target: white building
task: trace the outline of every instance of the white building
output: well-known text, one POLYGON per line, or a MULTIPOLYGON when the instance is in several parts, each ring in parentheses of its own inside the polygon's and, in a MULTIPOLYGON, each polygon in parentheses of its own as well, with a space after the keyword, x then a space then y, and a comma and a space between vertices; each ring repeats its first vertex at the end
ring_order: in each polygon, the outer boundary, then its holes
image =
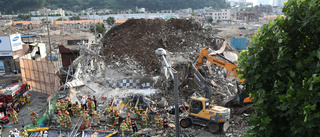
POLYGON ((207 12, 207 16, 212 17, 213 21, 218 21, 216 20, 224 21, 231 20, 231 10, 229 9, 222 9, 218 11, 213 11, 207 12))
POLYGON ((145 13, 146 12, 145 8, 140 8, 136 7, 136 12, 139 12, 142 13, 140 12, 145 13))

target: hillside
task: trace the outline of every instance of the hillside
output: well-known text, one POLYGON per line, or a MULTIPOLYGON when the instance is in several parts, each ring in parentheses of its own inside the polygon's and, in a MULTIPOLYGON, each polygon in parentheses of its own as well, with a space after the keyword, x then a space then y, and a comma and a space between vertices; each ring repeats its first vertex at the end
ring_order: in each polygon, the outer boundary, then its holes
POLYGON ((118 10, 131 9, 135 9, 135 7, 139 7, 139 8, 143 7, 150 11, 155 11, 171 9, 174 10, 188 8, 196 9, 211 6, 215 9, 226 8, 228 3, 225 3, 225 0, 17 0, 13 1, 7 0, 0 0, 0 10, 2 13, 8 14, 25 12, 32 11, 45 7, 54 9, 61 8, 66 10, 77 11, 89 8, 100 9, 114 9, 118 10))

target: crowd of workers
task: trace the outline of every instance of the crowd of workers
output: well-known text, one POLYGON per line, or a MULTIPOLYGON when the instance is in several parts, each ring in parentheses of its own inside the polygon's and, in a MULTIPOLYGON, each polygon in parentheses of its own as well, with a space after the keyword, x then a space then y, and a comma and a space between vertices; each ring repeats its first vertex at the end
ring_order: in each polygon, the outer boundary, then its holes
MULTIPOLYGON (((97 110, 97 100, 95 96, 86 98, 80 95, 81 101, 80 99, 81 105, 77 102, 72 102, 68 97, 64 100, 57 100, 56 107, 58 114, 59 123, 61 128, 70 129, 72 128, 71 122, 71 117, 81 117, 83 120, 83 127, 88 129, 90 122, 94 119, 96 120, 98 125, 102 125, 100 121, 102 115, 105 116, 109 120, 114 122, 114 126, 119 128, 119 130, 123 133, 120 135, 124 136, 124 132, 127 131, 138 132, 138 125, 136 121, 130 118, 130 113, 127 113, 127 117, 119 125, 119 112, 116 108, 112 107, 112 103, 108 103, 106 108, 100 110, 99 107, 97 110)), ((155 128, 157 132, 160 128, 165 129, 168 127, 169 114, 161 120, 158 112, 154 117, 155 128)), ((144 111, 140 115, 142 120, 141 127, 144 128, 148 128, 148 123, 149 117, 144 111)), ((38 115, 35 111, 31 113, 30 118, 35 128, 38 126, 37 123, 38 115)), ((14 124, 18 124, 18 114, 14 109, 11 114, 14 124)), ((27 132, 24 127, 23 127, 19 133, 20 137, 25 137, 27 134, 27 132)), ((31 94, 29 93, 26 98, 27 106, 31 106, 30 99, 31 94)), ((17 133, 15 132, 9 132, 12 133, 17 133)))
MULTIPOLYGON (((72 128, 71 121, 71 117, 79 117, 79 116, 83 119, 83 123, 82 123, 84 128, 88 128, 90 124, 91 125, 95 125, 90 122, 94 120, 94 118, 97 122, 97 125, 101 125, 100 118, 101 120, 101 116, 106 116, 106 118, 110 121, 114 122, 113 126, 118 127, 121 132, 122 132, 122 136, 124 136, 124 132, 127 131, 137 132, 138 130, 138 125, 136 121, 131 119, 130 117, 130 113, 127 113, 127 117, 123 120, 121 124, 119 122, 119 112, 114 106, 113 108, 111 103, 108 103, 106 108, 97 108, 97 100, 95 96, 86 98, 82 96, 80 96, 81 100, 80 99, 81 104, 78 104, 78 102, 73 103, 70 99, 66 98, 65 101, 61 100, 57 100, 56 107, 58 111, 58 116, 60 124, 60 127, 68 129, 72 128)), ((168 123, 169 115, 168 115, 162 119, 160 117, 158 113, 157 112, 154 118, 155 128, 157 132, 160 128, 164 129, 168 127, 168 123)), ((148 126, 148 122, 149 118, 147 114, 144 112, 140 114, 142 121, 142 128, 147 128, 148 126)))

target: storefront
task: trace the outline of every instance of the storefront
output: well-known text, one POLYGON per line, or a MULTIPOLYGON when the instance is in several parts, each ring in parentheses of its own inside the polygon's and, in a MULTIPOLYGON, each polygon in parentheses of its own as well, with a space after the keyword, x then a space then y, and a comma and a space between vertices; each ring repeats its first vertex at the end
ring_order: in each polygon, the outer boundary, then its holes
POLYGON ((8 73, 12 72, 11 62, 10 64, 10 62, 14 55, 13 56, 13 52, 23 49, 21 38, 21 35, 19 34, 13 34, 11 35, 0 35, 0 73, 8 73))

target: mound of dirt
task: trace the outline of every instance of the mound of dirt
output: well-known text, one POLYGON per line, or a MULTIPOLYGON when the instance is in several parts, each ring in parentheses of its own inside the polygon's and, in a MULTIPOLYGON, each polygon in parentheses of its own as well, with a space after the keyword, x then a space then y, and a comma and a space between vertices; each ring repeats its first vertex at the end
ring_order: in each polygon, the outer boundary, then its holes
POLYGON ((132 59, 138 62, 147 73, 151 73, 161 66, 160 62, 155 53, 156 48, 163 48, 170 52, 186 52, 193 51, 202 49, 198 46, 205 45, 210 47, 213 49, 217 49, 221 46, 214 45, 213 41, 217 39, 213 35, 216 30, 210 29, 204 29, 200 23, 192 19, 172 19, 168 20, 158 19, 129 19, 124 23, 120 25, 114 27, 109 30, 102 40, 103 45, 100 51, 100 55, 107 56, 107 62, 116 59, 120 59, 120 61, 125 62, 123 57, 128 56, 132 59))

